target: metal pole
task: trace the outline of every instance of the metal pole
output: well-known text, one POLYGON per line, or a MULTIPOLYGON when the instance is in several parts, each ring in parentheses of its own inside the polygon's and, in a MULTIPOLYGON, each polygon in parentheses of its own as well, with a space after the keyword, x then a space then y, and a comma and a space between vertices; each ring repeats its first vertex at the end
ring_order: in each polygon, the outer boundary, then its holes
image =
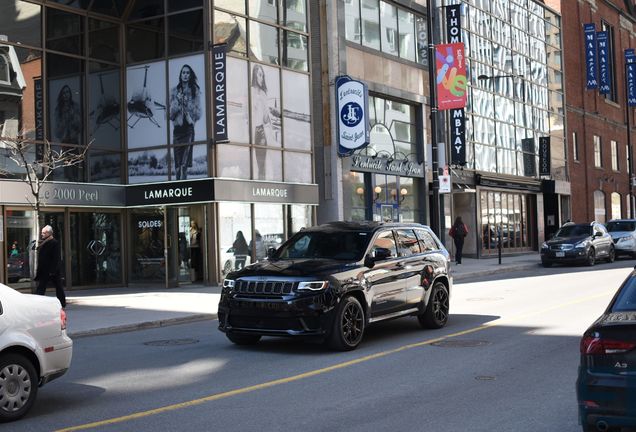
POLYGON ((434 233, 441 239, 444 237, 441 232, 440 217, 440 204, 438 171, 439 167, 437 137, 437 130, 438 112, 436 90, 436 63, 434 39, 433 25, 434 25, 433 15, 436 11, 435 0, 427 0, 427 34, 429 45, 428 67, 429 71, 429 84, 430 106, 431 113, 430 117, 431 127, 432 161, 432 202, 430 216, 430 226, 434 233))
POLYGON ((501 233, 501 223, 498 227, 498 264, 500 265, 502 262, 502 252, 501 233))
MULTIPOLYGON (((630 217, 634 219, 635 203, 634 196, 632 192, 633 188, 633 152, 631 140, 630 114, 629 103, 629 97, 627 85, 627 80, 625 80, 625 107, 626 115, 627 137, 628 163, 628 188, 630 207, 630 217)), ((625 65, 625 79, 628 75, 628 63, 626 60, 625 65)))

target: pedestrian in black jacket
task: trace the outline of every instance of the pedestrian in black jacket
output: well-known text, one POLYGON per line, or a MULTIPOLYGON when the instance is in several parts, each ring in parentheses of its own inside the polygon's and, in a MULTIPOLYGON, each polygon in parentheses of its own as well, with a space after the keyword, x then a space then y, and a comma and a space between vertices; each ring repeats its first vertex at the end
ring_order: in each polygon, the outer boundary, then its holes
POLYGON ((61 279, 61 250, 59 242, 53 237, 53 230, 51 226, 47 225, 41 229, 41 238, 36 247, 38 255, 37 269, 35 279, 38 283, 36 291, 37 295, 45 295, 48 282, 51 281, 55 287, 56 291, 56 295, 60 302, 62 307, 66 307, 66 299, 61 279))

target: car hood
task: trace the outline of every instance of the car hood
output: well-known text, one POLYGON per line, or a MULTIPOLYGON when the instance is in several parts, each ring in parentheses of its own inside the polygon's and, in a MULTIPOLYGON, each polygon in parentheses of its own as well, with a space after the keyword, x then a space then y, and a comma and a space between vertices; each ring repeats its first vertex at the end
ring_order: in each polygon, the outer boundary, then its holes
POLYGON ((571 244, 575 244, 581 241, 586 240, 590 240, 592 236, 583 235, 582 236, 564 237, 555 237, 546 242, 550 245, 571 244))
POLYGON ((293 260, 284 260, 264 261, 250 265, 236 272, 230 273, 228 277, 234 279, 242 277, 257 276, 275 276, 302 277, 336 273, 356 266, 358 262, 331 260, 333 259, 295 259, 293 260))

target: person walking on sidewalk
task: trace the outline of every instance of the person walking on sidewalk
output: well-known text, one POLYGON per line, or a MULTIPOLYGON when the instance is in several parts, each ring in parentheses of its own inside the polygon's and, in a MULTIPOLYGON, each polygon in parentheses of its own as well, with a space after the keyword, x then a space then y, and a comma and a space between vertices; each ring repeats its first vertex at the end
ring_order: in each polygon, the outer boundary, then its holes
POLYGON ((53 237, 53 229, 49 224, 41 229, 41 239, 36 246, 38 257, 37 270, 34 280, 38 282, 36 290, 36 294, 41 295, 45 295, 48 282, 51 281, 55 287, 56 291, 56 296, 64 309, 66 306, 66 298, 61 279, 61 250, 59 242, 53 237))
POLYGON ((449 236, 453 238, 456 250, 455 256, 457 264, 461 264, 463 247, 465 238, 468 232, 468 228, 463 222, 461 216, 458 216, 449 231, 449 236))

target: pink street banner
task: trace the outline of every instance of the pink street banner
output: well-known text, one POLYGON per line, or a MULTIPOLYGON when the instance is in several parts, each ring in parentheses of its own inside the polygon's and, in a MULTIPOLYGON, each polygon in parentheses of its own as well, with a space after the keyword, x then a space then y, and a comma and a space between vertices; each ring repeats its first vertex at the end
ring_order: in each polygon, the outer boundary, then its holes
POLYGON ((444 110, 464 108, 466 103, 466 99, 467 85, 464 44, 462 43, 453 43, 436 45, 435 49, 436 53, 436 78, 437 92, 438 110, 444 110))

